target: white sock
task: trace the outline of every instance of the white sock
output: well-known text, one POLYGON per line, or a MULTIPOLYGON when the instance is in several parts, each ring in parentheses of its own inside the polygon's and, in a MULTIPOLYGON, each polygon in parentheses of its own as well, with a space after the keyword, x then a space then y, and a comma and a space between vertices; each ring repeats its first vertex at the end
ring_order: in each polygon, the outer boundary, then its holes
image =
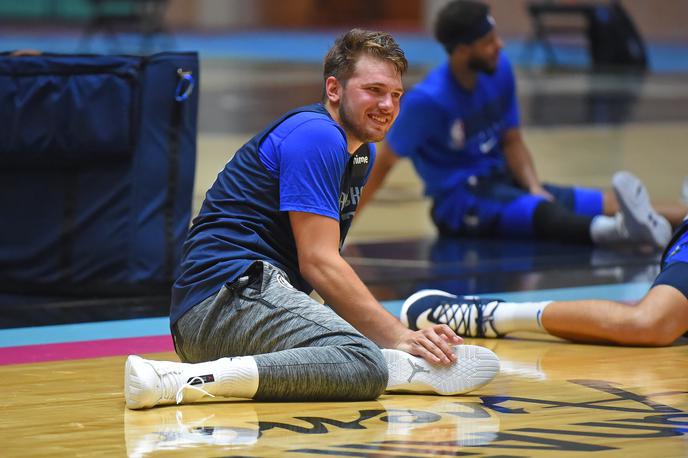
POLYGON ((541 323, 541 316, 546 306, 553 301, 545 301, 543 302, 508 302, 500 303, 493 313, 495 329, 501 334, 506 334, 518 331, 529 331, 547 333, 541 323))
POLYGON ((590 235, 593 242, 600 245, 617 243, 630 240, 630 237, 623 222, 622 214, 618 213, 613 217, 602 215, 598 215, 593 218, 590 227, 590 235))
POLYGON ((249 356, 241 357, 223 358, 213 361, 193 364, 193 372, 205 382, 201 388, 212 395, 227 397, 252 398, 257 391, 259 378, 257 365, 254 358, 249 356))

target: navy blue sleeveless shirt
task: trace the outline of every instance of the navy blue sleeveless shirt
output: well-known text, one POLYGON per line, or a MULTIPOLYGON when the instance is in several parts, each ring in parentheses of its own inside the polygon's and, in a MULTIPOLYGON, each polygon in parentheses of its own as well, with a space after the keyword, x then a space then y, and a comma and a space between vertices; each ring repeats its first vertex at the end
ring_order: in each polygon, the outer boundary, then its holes
POLYGON ((300 274, 296 246, 288 215, 289 211, 314 213, 338 220, 340 228, 340 249, 347 234, 361 194, 374 160, 374 145, 364 144, 353 154, 348 153, 345 132, 331 117, 322 104, 315 104, 290 111, 242 146, 219 174, 206 196, 199 214, 194 220, 184 245, 180 275, 173 286, 170 319, 172 325, 190 308, 218 292, 224 284, 234 281, 255 261, 263 260, 283 270, 294 287, 306 293, 313 289, 300 274))

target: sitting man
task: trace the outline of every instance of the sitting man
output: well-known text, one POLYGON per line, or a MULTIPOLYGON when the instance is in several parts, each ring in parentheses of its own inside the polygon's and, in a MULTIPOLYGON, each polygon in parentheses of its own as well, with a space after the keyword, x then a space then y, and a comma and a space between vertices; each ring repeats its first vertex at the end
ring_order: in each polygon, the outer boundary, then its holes
POLYGON ((456 0, 447 4, 439 13, 435 27, 435 36, 449 54, 448 60, 430 73, 403 97, 398 119, 379 148, 377 158, 359 208, 367 204, 400 157, 409 157, 424 184, 425 192, 433 201, 432 218, 440 233, 446 236, 476 236, 523 237, 579 243, 610 244, 621 242, 644 243, 662 250, 671 236, 671 223, 677 226, 688 209, 684 204, 666 204, 656 212, 651 204, 628 211, 642 182, 631 175, 621 176, 614 181, 615 193, 592 189, 541 184, 537 175, 531 155, 521 133, 514 75, 509 61, 501 52, 502 44, 487 6, 476 1, 456 0))
POLYGON ((346 235, 375 155, 371 143, 381 140, 396 118, 403 89, 401 78, 408 64, 403 53, 390 34, 354 29, 338 39, 325 58, 323 102, 289 112, 244 145, 221 172, 209 192, 185 242, 181 272, 173 287, 170 321, 176 351, 183 363, 147 360, 132 354, 125 365, 125 395, 127 408, 138 409, 162 404, 192 402, 206 395, 288 401, 371 400, 386 390, 458 394, 478 388, 496 376, 500 363, 489 349, 465 345, 447 325, 439 324, 419 332, 408 329, 379 304, 339 252, 346 235), (328 302, 326 306, 308 297, 313 288, 328 302))

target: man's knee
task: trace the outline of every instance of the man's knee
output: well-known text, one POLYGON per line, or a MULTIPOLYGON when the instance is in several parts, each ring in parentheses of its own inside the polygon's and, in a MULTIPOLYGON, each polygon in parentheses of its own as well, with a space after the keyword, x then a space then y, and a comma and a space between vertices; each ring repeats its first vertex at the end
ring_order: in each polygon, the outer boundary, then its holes
POLYGON ((373 342, 369 342, 363 345, 352 346, 349 351, 351 357, 358 361, 356 365, 357 369, 354 374, 350 374, 352 382, 356 385, 357 397, 361 400, 366 400, 375 399, 385 391, 388 379, 388 371, 385 359, 380 349, 373 342))
POLYGON ((632 313, 617 330, 619 343, 627 345, 654 347, 665 346, 671 345, 678 336, 668 320, 656 314, 648 313, 632 313))

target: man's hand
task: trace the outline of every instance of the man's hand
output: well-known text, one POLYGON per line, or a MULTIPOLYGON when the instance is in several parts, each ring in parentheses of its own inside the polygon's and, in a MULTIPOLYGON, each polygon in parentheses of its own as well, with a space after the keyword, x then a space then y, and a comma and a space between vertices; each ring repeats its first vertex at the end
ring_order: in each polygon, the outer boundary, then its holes
POLYGON ((551 202, 555 201, 555 197, 551 194, 545 189, 540 185, 535 185, 537 186, 533 186, 529 189, 529 193, 533 195, 541 196, 547 200, 551 202))
POLYGON ((439 324, 426 329, 415 331, 409 330, 402 335, 394 348, 422 358, 431 363, 448 365, 456 362, 456 357, 450 348, 454 345, 462 344, 463 339, 455 334, 447 325, 439 324))

